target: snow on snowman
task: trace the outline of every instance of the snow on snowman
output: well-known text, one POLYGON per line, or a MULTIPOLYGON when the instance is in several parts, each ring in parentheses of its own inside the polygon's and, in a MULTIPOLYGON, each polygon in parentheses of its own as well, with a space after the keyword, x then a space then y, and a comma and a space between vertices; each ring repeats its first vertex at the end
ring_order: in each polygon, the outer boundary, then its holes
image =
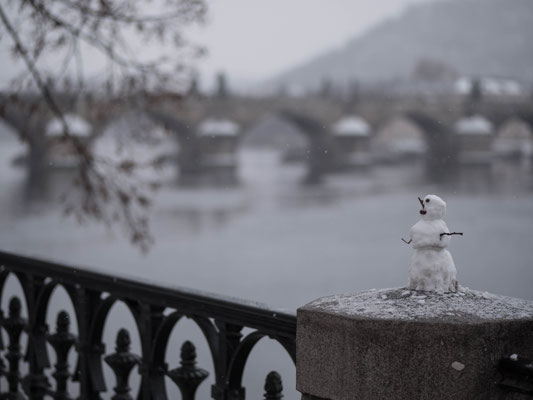
POLYGON ((462 235, 462 233, 450 232, 443 218, 446 211, 446 203, 439 197, 435 195, 427 195, 422 199, 418 198, 422 208, 420 212, 421 218, 410 230, 409 241, 402 239, 407 244, 412 244, 414 251, 411 262, 410 271, 409 288, 413 290, 443 292, 456 292, 458 288, 458 283, 456 279, 456 269, 451 254, 447 249, 452 235, 462 235))

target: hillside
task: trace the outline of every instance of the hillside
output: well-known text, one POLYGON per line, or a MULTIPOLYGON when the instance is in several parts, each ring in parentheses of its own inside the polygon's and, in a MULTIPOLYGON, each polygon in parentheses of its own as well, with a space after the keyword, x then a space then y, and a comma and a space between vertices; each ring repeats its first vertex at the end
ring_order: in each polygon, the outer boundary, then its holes
POLYGON ((460 74, 473 75, 486 75, 515 78, 522 81, 533 82, 533 0, 448 0, 412 6, 397 18, 386 20, 364 34, 351 40, 343 47, 321 55, 270 80, 269 84, 280 85, 285 84, 315 87, 325 78, 340 84, 355 80, 366 82, 410 77, 420 60, 433 60, 449 66, 460 74))

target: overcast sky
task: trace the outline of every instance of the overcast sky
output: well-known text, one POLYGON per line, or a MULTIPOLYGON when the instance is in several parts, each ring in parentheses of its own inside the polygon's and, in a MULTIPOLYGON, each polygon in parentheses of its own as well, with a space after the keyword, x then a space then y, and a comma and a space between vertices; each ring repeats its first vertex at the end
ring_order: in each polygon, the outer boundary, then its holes
MULTIPOLYGON (((189 31, 190 38, 207 48, 209 54, 197 64, 201 74, 201 84, 205 89, 213 84, 215 73, 223 71, 230 77, 230 84, 241 87, 250 82, 263 80, 305 61, 326 50, 340 46, 354 36, 360 34, 376 23, 399 14, 410 4, 436 0, 207 0, 209 11, 207 24, 189 31)), ((23 66, 13 64, 6 50, 6 44, 9 39, 5 34, 0 51, 0 86, 4 86, 15 70, 23 66)), ((91 66, 87 64, 85 71, 90 73, 91 66)))
POLYGON ((340 46, 354 36, 360 34, 376 23, 399 14, 410 4, 431 1, 431 0, 257 0, 211 0, 209 22, 207 26, 192 35, 200 42, 205 44, 209 52, 208 56, 203 59, 200 66, 204 80, 212 80, 216 71, 225 71, 232 80, 247 81, 262 80, 303 62, 323 51, 340 46))

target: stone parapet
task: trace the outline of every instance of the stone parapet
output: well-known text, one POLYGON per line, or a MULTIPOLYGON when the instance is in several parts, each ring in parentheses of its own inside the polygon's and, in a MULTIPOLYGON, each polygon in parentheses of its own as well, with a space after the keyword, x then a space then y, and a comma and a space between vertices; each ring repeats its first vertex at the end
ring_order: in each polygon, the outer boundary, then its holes
POLYGON ((297 337, 297 387, 305 400, 410 399, 469 399, 522 399, 522 395, 505 393, 497 384, 499 379, 498 364, 502 358, 515 353, 533 358, 533 302, 461 288, 457 294, 444 294, 396 289, 375 290, 360 293, 327 297, 316 300, 298 310, 297 337))

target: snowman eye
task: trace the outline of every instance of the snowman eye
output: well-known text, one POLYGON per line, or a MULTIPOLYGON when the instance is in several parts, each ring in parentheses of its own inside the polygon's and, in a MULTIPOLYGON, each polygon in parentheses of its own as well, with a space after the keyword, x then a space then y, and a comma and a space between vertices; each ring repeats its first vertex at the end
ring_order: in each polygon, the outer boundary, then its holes
POLYGON ((425 200, 427 204, 428 203, 430 202, 430 199, 427 199, 425 200))

